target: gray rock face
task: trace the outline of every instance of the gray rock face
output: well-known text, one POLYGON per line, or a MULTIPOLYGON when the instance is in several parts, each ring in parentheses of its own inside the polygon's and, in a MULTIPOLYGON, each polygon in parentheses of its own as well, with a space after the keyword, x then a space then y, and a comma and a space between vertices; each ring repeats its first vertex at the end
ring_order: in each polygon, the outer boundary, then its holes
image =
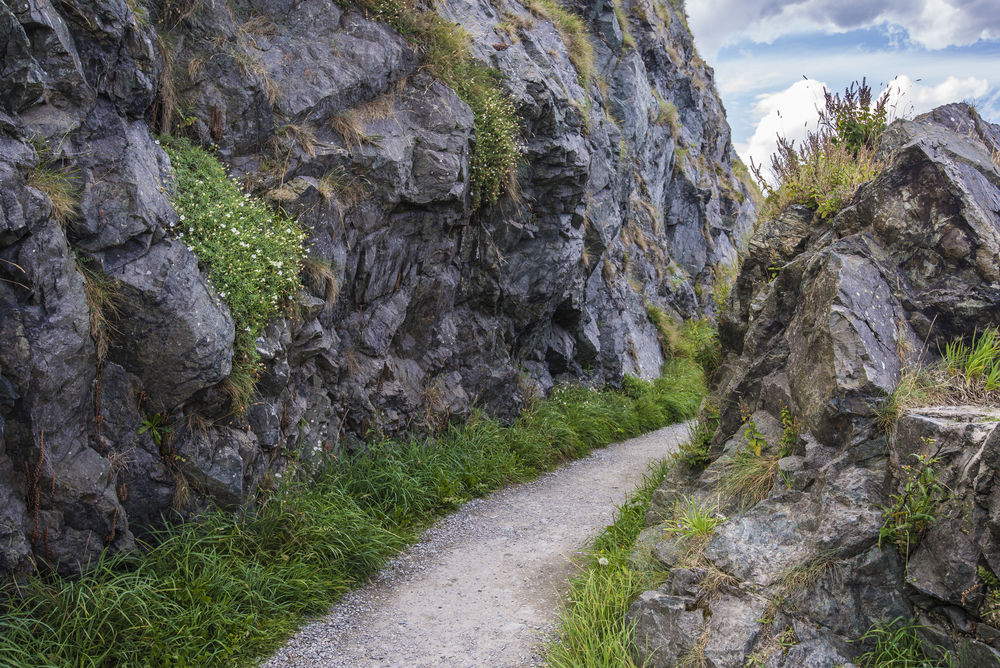
POLYGON ((234 325, 228 310, 197 268, 197 258, 179 242, 164 242, 151 247, 148 253, 120 267, 110 275, 121 283, 123 294, 119 327, 121 340, 131 342, 113 350, 112 357, 142 380, 150 412, 168 412, 200 389, 212 386, 228 376, 231 365, 234 325))
POLYGON ((670 668, 676 665, 679 659, 691 651, 702 632, 705 624, 703 611, 694 607, 695 599, 668 595, 661 590, 644 592, 628 611, 625 622, 634 625, 635 648, 639 664, 656 668, 670 668))
MULTIPOLYGON (((889 127, 880 150, 887 166, 831 221, 824 223, 806 209, 794 207, 757 229, 719 328, 727 360, 717 376, 720 417, 711 448, 717 458, 695 481, 673 477, 654 496, 657 510, 643 536, 656 536, 667 500, 685 494, 711 498, 733 455, 747 448, 745 416, 748 412, 773 452, 781 436, 780 414, 785 409, 802 423, 792 455, 776 463, 780 475, 765 498, 748 509, 722 501, 731 518, 717 528, 704 553, 709 564, 734 577, 743 591, 752 591, 778 602, 776 616, 793 625, 799 643, 785 654, 769 654, 767 640, 751 636, 759 613, 734 607, 725 595, 707 601, 713 635, 719 613, 725 611, 727 630, 705 648, 718 647, 715 665, 740 665, 744 655, 756 646, 771 666, 841 666, 868 647, 856 642, 874 622, 919 616, 927 641, 968 657, 969 665, 998 665, 988 622, 984 638, 976 638, 977 624, 992 620, 979 567, 1000 568, 994 482, 1000 443, 997 411, 962 407, 922 409, 905 414, 889 437, 876 428, 874 411, 894 389, 905 370, 930 361, 946 341, 999 325, 1000 258, 1000 168, 988 157, 1000 149, 1000 128, 984 123, 964 105, 951 105, 889 127), (931 457, 942 489, 932 522, 899 549, 880 533, 895 495, 905 495, 906 467, 920 468, 916 455, 931 457)), ((669 553, 669 542, 653 542, 652 553, 669 553)))
POLYGON ((508 420, 518 413, 528 393, 568 379, 616 386, 626 374, 656 377, 664 360, 646 304, 686 318, 710 312, 713 268, 735 258, 733 239, 754 220, 754 207, 733 173, 729 131, 712 79, 676 9, 628 19, 637 47, 627 47, 611 2, 580 10, 591 29, 599 78, 582 82, 554 25, 513 1, 503 7, 464 0, 440 2, 434 11, 468 31, 474 56, 498 70, 519 117, 522 148, 515 196, 474 211, 469 164, 480 139, 471 108, 421 65, 421 49, 367 12, 325 0, 258 0, 232 9, 225 3, 202 3, 187 13, 168 3, 143 14, 123 0, 88 0, 70 5, 30 0, 0 6, 0 199, 0 470, 0 572, 47 568, 79 573, 106 547, 122 550, 170 517, 186 517, 211 503, 230 509, 252 498, 260 478, 295 457, 309 461, 360 443, 359 434, 441 429, 478 407, 508 420), (235 179, 299 219, 312 257, 333 266, 340 290, 309 284, 298 299, 297 316, 275 320, 256 343, 262 366, 249 410, 236 416, 228 389, 234 334, 230 312, 178 235, 170 164, 153 132, 181 133, 214 148, 235 179), (81 262, 106 275, 121 298, 107 354, 97 359, 81 262), (65 175, 76 207, 64 229, 53 220, 52 194, 28 185, 38 164, 65 175), (495 31, 511 14, 520 17, 516 38, 495 31))

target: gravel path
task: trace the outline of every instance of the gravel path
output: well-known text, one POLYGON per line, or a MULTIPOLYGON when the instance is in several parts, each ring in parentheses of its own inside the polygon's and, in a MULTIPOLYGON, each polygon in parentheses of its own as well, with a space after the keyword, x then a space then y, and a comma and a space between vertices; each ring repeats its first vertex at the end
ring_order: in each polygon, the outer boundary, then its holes
POLYGON ((265 663, 264 668, 428 668, 518 668, 544 665, 537 647, 553 630, 567 578, 578 568, 571 563, 587 542, 612 521, 613 509, 639 484, 647 462, 669 454, 688 433, 687 424, 679 424, 597 451, 587 458, 566 465, 527 484, 508 487, 484 499, 472 501, 425 532, 419 541, 364 587, 345 596, 326 616, 301 629, 288 643, 265 663))

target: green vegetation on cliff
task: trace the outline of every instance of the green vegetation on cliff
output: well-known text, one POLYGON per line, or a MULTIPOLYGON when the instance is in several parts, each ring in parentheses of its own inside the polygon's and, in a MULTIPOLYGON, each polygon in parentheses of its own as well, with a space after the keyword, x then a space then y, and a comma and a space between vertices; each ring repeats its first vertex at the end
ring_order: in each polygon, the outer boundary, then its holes
POLYGON ((473 111, 476 134, 476 143, 471 163, 471 176, 473 208, 495 205, 503 193, 514 193, 516 188, 517 162, 520 155, 518 117, 511 100, 499 86, 499 73, 473 58, 469 49, 471 37, 462 27, 444 19, 433 11, 420 12, 411 5, 400 0, 360 0, 362 5, 418 46, 430 71, 453 89, 473 111))
POLYGON ((179 217, 174 235, 209 266, 209 276, 220 297, 230 308, 235 322, 234 375, 252 375, 257 359, 254 343, 268 322, 279 315, 290 303, 301 286, 299 275, 305 236, 296 223, 280 212, 276 212, 256 197, 243 193, 214 156, 186 139, 163 136, 160 141, 174 168, 175 190, 172 201, 179 217))

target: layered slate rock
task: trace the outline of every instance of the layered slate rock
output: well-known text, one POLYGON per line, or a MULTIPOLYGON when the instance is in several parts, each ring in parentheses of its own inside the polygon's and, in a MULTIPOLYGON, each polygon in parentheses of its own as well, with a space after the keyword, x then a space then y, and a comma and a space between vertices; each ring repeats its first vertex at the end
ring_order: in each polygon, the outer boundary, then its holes
POLYGON ((669 552, 671 543, 654 540, 666 503, 687 493, 710 500, 734 455, 746 449, 747 415, 767 441, 763 454, 777 455, 783 410, 803 425, 790 453, 779 462, 774 488, 750 508, 722 500, 727 520, 717 528, 704 553, 709 565, 734 578, 738 586, 701 603, 706 615, 727 617, 726 651, 710 658, 711 665, 740 665, 751 653, 769 665, 840 666, 871 646, 857 640, 876 622, 916 619, 928 644, 965 657, 965 665, 1000 666, 981 567, 1000 567, 993 482, 1000 459, 992 453, 1000 442, 996 411, 965 407, 922 409, 904 415, 890 434, 878 429, 875 412, 907 371, 933 361, 946 342, 1000 325, 1000 166, 992 160, 1000 148, 1000 128, 983 122, 969 106, 948 105, 911 120, 895 121, 887 130, 879 153, 886 167, 832 220, 822 220, 807 209, 794 207, 758 227, 720 325, 726 360, 716 379, 719 420, 711 448, 715 461, 692 479, 677 473, 657 492, 644 547, 654 554, 669 552), (907 470, 922 466, 915 455, 933 458, 939 482, 947 492, 934 521, 909 545, 895 545, 881 533, 893 495, 906 495, 907 470), (733 606, 733 594, 772 602, 772 628, 761 629, 758 611, 733 606), (773 642, 791 628, 799 644, 787 651, 773 642))
POLYGON ((212 505, 232 509, 251 500, 260 481, 295 458, 304 461, 362 446, 365 435, 438 430, 478 409, 512 420, 529 396, 564 380, 617 386, 625 374, 655 378, 664 358, 646 306, 655 305, 677 319, 710 312, 714 268, 735 259, 734 239, 751 226, 756 210, 734 173, 730 134, 710 70, 697 56, 679 4, 628 19, 636 48, 626 47, 613 2, 573 6, 590 28, 599 78, 582 79, 553 23, 514 1, 504 5, 448 0, 433 10, 470 33, 473 56, 501 73, 501 86, 516 108, 522 152, 515 193, 486 208, 473 202, 471 161, 480 143, 472 110, 452 89, 428 75, 419 46, 358 6, 324 0, 155 4, 146 13, 122 0, 0 3, 0 312, 0 571, 81 572, 105 549, 131 549, 133 538, 212 505), (233 319, 224 299, 180 236, 171 163, 158 145, 157 132, 181 133, 215 152, 241 186, 294 216, 306 232, 310 258, 333 267, 340 293, 308 280, 294 307, 270 324, 255 344, 260 366, 255 392, 244 412, 233 404, 233 319), (113 282, 118 312, 93 330, 83 269, 113 282), (28 184, 39 169, 65 177, 76 209, 56 212, 48 194, 28 184), (514 15, 516 36, 497 29, 514 15))

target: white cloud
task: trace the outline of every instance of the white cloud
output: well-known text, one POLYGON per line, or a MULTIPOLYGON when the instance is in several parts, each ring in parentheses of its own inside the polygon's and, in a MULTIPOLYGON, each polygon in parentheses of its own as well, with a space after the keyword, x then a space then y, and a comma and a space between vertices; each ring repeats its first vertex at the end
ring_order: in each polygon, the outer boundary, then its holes
POLYGON ((990 90, 989 81, 972 77, 960 81, 956 76, 950 76, 943 82, 935 86, 921 86, 904 75, 899 77, 888 87, 892 89, 890 104, 896 105, 898 115, 923 113, 943 104, 959 101, 972 100, 985 96, 990 90))
POLYGON ((756 42, 771 43, 780 35, 818 31, 827 33, 879 26, 892 30, 897 26, 908 32, 911 41, 931 49, 941 49, 950 45, 968 45, 983 39, 1000 39, 1000 15, 995 0, 688 0, 687 5, 691 25, 700 48, 712 61, 720 47, 746 37, 756 42))
POLYGON ((736 148, 742 160, 749 166, 752 158, 754 164, 763 165, 766 169, 761 171, 767 173, 770 167, 770 155, 776 151, 776 137, 780 136, 800 142, 805 138, 807 130, 815 130, 818 117, 817 107, 823 106, 825 83, 809 79, 799 81, 783 91, 771 94, 758 95, 753 111, 759 120, 754 133, 746 144, 736 144, 736 148))

